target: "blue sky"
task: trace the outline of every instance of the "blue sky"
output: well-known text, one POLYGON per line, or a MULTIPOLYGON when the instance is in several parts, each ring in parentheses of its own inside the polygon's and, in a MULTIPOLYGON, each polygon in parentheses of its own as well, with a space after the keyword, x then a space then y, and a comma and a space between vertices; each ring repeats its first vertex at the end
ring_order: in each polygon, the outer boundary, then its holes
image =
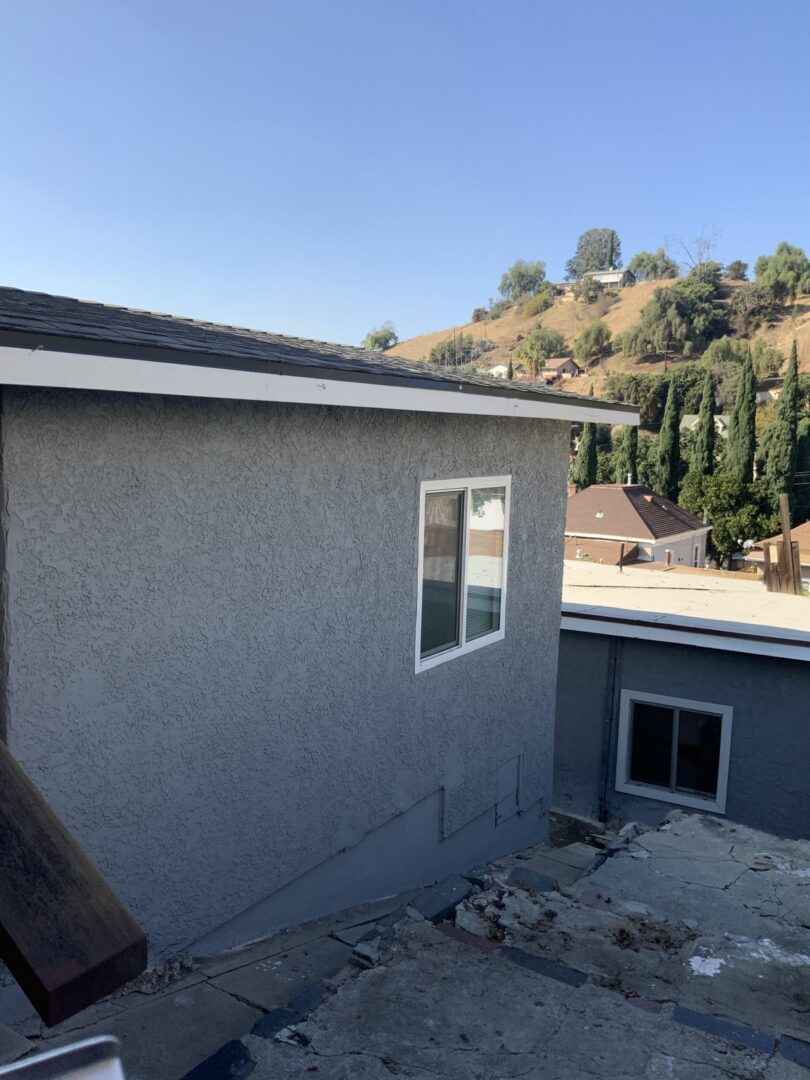
POLYGON ((473 307, 495 295, 500 274, 516 257, 545 259, 550 277, 559 278, 581 231, 594 225, 615 227, 627 262, 636 251, 705 230, 718 236, 716 258, 753 260, 784 239, 808 248, 810 145, 805 72, 810 33, 810 5, 804 0, 680 0, 674 5, 647 0, 481 3, 476 0, 299 0, 293 2, 182 0, 27 0, 4 8, 0 91, 0 283, 352 343, 388 317, 403 337, 467 321, 473 307))

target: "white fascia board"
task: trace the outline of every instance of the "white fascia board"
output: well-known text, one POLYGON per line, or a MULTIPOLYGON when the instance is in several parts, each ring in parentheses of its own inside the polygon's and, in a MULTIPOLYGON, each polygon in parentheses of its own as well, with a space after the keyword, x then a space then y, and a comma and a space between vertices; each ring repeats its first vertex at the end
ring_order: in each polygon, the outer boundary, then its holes
POLYGON ((677 624, 666 620, 660 613, 609 609, 609 618, 592 610, 588 615, 563 605, 561 629, 578 632, 679 644, 749 655, 768 656, 810 662, 810 636, 776 627, 753 627, 747 624, 724 623, 716 620, 689 620, 679 616, 677 624), (787 637, 775 640, 782 633, 787 637))
POLYGON ((642 538, 614 535, 602 533, 597 534, 565 531, 565 536, 572 538, 606 540, 657 545, 677 542, 706 534, 711 530, 712 526, 707 524, 693 530, 661 538, 648 537, 642 538))
POLYGON ((464 383, 451 390, 384 385, 346 380, 236 370, 187 364, 7 347, 0 347, 0 384, 11 385, 112 391, 198 397, 338 406, 422 412, 502 416, 638 425, 638 415, 610 409, 598 409, 573 401, 542 401, 521 396, 512 397, 465 392, 464 383))

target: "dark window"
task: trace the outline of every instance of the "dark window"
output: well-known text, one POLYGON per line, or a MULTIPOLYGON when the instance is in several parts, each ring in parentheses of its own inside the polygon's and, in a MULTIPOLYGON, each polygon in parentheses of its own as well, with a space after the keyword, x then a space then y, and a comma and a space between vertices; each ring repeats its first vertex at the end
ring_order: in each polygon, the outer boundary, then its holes
POLYGON ((463 530, 464 492, 432 492, 425 495, 421 636, 421 656, 425 657, 459 643, 460 582, 461 548, 463 530))
POLYGON ((637 782, 669 787, 671 770, 673 713, 671 709, 635 701, 633 705, 633 717, 631 749, 630 779, 637 782))
POLYGON ((717 797, 722 727, 722 716, 715 714, 637 701, 631 703, 629 762, 629 781, 664 788, 671 791, 711 798, 717 797))

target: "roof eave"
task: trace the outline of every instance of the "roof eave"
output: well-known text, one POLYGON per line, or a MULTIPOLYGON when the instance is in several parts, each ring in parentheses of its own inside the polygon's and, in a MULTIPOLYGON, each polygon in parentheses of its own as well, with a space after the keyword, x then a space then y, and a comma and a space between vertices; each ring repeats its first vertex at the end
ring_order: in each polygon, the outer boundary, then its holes
POLYGON ((326 365, 300 365, 239 357, 228 357, 177 350, 6 331, 0 334, 0 380, 2 384, 174 395, 446 413, 458 413, 638 425, 638 410, 626 405, 570 395, 523 392, 515 394, 495 382, 492 387, 463 381, 439 381, 395 373, 386 374, 326 365))

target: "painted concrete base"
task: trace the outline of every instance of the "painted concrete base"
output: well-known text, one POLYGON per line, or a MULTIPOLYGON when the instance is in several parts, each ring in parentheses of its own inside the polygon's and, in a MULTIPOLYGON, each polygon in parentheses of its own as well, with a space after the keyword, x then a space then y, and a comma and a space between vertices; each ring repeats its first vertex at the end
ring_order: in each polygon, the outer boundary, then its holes
POLYGON ((440 834, 442 815, 442 791, 437 792, 365 836, 359 843, 330 858, 223 925, 198 939, 190 949, 197 955, 215 953, 341 909, 426 885, 487 862, 490 858, 548 840, 548 817, 542 802, 497 824, 494 807, 443 840, 440 834))

